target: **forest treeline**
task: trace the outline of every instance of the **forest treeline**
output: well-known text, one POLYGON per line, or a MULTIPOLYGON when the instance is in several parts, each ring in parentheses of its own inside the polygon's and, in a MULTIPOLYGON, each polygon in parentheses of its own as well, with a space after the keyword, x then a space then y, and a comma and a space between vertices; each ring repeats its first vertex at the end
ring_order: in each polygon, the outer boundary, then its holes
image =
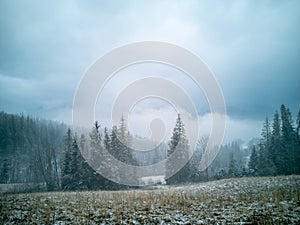
POLYGON ((59 177, 61 173, 60 168, 61 160, 63 156, 63 140, 67 127, 65 124, 22 115, 14 115, 3 112, 0 112, 0 169, 0 183, 35 183, 46 182, 49 189, 51 190, 60 186, 59 177))
MULTIPOLYGON (((135 151, 129 147, 133 138, 126 126, 126 122, 122 117, 119 124, 110 128, 102 128, 97 121, 89 132, 82 134, 75 134, 69 127, 62 123, 45 120, 22 115, 13 115, 0 111, 0 183, 4 184, 23 183, 43 183, 48 190, 75 190, 98 189, 121 189, 129 187, 112 182, 97 173, 92 168, 100 168, 106 164, 105 156, 99 153, 101 149, 105 149, 115 158, 128 164, 139 166, 151 165, 166 159, 165 174, 174 174, 167 179, 167 184, 176 184, 226 178, 230 177, 279 175, 300 174, 300 110, 294 121, 289 109, 282 104, 279 112, 276 111, 271 122, 267 117, 264 123, 260 140, 255 138, 248 143, 238 140, 222 146, 217 156, 211 165, 205 171, 199 172, 198 168, 202 155, 205 150, 209 137, 201 137, 192 156, 183 121, 178 114, 170 141, 159 145, 151 151, 135 151), (172 162, 168 161, 168 156, 175 153, 175 149, 181 149, 176 156, 188 161, 182 169, 174 172, 172 162)), ((112 168, 116 177, 120 172, 117 168, 112 168)))
POLYGON ((258 145, 253 147, 250 159, 249 166, 250 174, 256 176, 281 175, 300 174, 300 110, 298 113, 296 121, 294 123, 290 110, 283 105, 280 106, 280 114, 277 110, 273 116, 273 120, 271 123, 268 117, 266 117, 261 134, 261 139, 258 145))

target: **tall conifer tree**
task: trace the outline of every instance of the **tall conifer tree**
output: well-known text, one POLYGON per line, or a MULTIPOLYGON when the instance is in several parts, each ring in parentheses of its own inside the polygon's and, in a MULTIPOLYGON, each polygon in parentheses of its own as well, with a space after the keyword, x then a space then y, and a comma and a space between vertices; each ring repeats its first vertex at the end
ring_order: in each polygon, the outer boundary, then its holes
POLYGON ((182 166, 184 167, 178 171, 174 171, 174 163, 182 163, 183 161, 187 161, 189 157, 189 144, 188 140, 186 136, 184 125, 181 118, 180 114, 178 114, 173 132, 170 143, 169 142, 168 158, 166 168, 166 176, 168 177, 167 182, 171 184, 174 183, 180 183, 187 182, 191 176, 190 171, 190 167, 189 162, 182 166), (174 161, 170 161, 170 157, 173 153, 174 154, 175 162, 174 161), (171 176, 170 177, 171 174, 175 174, 171 176))

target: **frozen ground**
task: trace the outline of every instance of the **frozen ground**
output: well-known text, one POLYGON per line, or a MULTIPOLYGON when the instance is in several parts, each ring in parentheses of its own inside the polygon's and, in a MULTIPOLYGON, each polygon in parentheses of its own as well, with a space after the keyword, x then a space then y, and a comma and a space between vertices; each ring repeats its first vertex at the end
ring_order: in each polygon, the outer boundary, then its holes
POLYGON ((73 192, 41 193, 5 195, 0 195, 0 224, 300 224, 300 176, 289 176, 287 177, 273 177, 243 178, 222 180, 157 190, 105 191, 73 192))

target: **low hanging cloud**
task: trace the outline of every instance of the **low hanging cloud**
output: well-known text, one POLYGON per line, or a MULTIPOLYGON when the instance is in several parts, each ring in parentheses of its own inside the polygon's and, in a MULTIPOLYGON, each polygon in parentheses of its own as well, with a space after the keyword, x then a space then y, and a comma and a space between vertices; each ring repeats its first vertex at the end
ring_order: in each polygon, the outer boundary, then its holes
MULTIPOLYGON (((266 115, 271 116, 282 103, 286 104, 294 114, 300 107, 299 91, 300 87, 300 30, 296 29, 300 20, 300 2, 296 0, 286 1, 232 1, 228 2, 186 1, 140 1, 108 2, 98 1, 86 2, 80 1, 42 2, 33 0, 24 2, 0 1, 0 109, 12 113, 23 113, 62 121, 71 124, 73 98, 81 78, 89 66, 97 59, 113 48, 132 42, 148 40, 154 40, 170 42, 189 49, 203 59, 214 73, 224 94, 228 114, 225 141, 240 137, 247 139, 260 134, 261 122, 266 115)), ((206 127, 209 120, 209 111, 204 99, 197 94, 191 84, 183 80, 178 73, 167 74, 176 78, 175 80, 188 86, 187 92, 200 101, 194 102, 200 110, 200 119, 202 126, 206 127)), ((115 88, 122 88, 125 82, 121 80, 115 88)), ((111 95, 115 94, 115 89, 111 88, 111 95)), ((107 121, 105 115, 99 121, 107 121)), ((135 75, 142 71, 136 68, 135 75)), ((110 109, 103 107, 107 114, 110 109)), ((154 74, 159 70, 153 70, 154 74)))
MULTIPOLYGON (((140 102, 128 115, 124 115, 127 120, 128 128, 131 134, 146 139, 152 137, 152 132, 158 132, 150 125, 158 119, 162 122, 162 127, 156 127, 164 132, 164 137, 163 141, 168 142, 172 134, 176 121, 178 111, 171 106, 165 103, 165 104, 156 99, 148 99, 143 102, 140 102), (152 106, 157 105, 157 108, 152 106), (152 104, 148 103, 152 102, 152 104)), ((254 137, 259 137, 263 121, 240 119, 234 119, 227 115, 225 118, 226 120, 226 124, 223 143, 227 143, 239 139, 241 139, 246 142, 251 140, 254 137)), ((196 123, 198 127, 198 137, 209 136, 211 133, 213 122, 213 118, 211 113, 206 113, 202 115, 198 115, 196 118, 190 116, 189 112, 182 109, 182 118, 186 131, 188 139, 195 139, 196 133, 192 132, 196 123)), ((112 122, 110 117, 102 117, 101 124, 102 122, 103 127, 111 127, 112 122)))

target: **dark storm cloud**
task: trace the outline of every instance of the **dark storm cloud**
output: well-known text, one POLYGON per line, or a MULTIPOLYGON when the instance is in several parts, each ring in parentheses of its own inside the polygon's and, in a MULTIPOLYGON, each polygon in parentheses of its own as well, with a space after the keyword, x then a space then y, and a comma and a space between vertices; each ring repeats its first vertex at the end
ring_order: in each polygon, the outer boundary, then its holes
POLYGON ((300 106, 300 62, 300 32, 298 28, 300 19, 300 1, 290 1, 232 1, 220 2, 194 1, 153 1, 149 2, 131 1, 116 1, 112 3, 97 1, 86 3, 82 1, 0 1, 0 12, 0 110, 15 112, 26 112, 50 118, 57 118, 70 122, 73 96, 81 76, 91 63, 110 49, 132 41, 153 40, 168 41, 190 49, 202 58, 214 72, 223 90, 230 117, 260 120, 267 114, 272 114, 283 102, 295 112, 300 106))
POLYGON ((199 54, 205 59, 208 64, 214 71, 223 89, 228 109, 229 115, 238 117, 261 118, 268 114, 273 114, 276 109, 283 103, 290 107, 294 112, 300 109, 300 60, 300 31, 297 27, 300 20, 300 1, 231 1, 231 4, 224 3, 213 6, 202 5, 195 9, 200 11, 198 16, 200 23, 199 27, 203 42, 198 49, 199 54))

